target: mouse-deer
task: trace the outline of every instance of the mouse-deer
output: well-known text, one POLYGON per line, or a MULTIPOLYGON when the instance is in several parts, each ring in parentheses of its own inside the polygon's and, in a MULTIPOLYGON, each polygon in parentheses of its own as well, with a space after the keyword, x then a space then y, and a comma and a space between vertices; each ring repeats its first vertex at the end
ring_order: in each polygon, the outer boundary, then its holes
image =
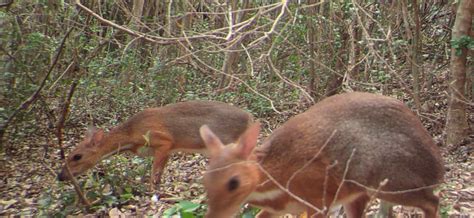
MULTIPOLYGON (((169 153, 177 151, 196 152, 207 153, 204 144, 199 134, 199 128, 205 124, 214 129, 223 142, 230 143, 236 141, 253 121, 252 115, 238 108, 225 103, 210 101, 189 101, 174 104, 170 104, 163 107, 146 109, 133 116, 125 122, 106 133, 100 129, 89 129, 83 141, 79 143, 77 147, 71 151, 66 160, 72 174, 76 176, 91 168, 99 161, 123 151, 129 151, 144 156, 154 156, 154 161, 152 166, 151 187, 154 191, 154 186, 159 184, 162 171, 168 159, 169 153)), ((65 165, 57 178, 62 181, 70 179, 65 165)))
POLYGON ((227 146, 213 133, 214 128, 205 126, 201 127, 200 133, 209 151, 210 161, 204 177, 204 183, 208 197, 208 206, 207 218, 231 217, 237 213, 241 205, 246 202, 262 209, 257 217, 271 217, 288 213, 299 214, 306 211, 310 217, 322 217, 327 215, 330 208, 339 205, 343 205, 347 217, 362 217, 369 201, 375 198, 398 204, 421 208, 426 217, 437 217, 439 198, 432 193, 435 186, 442 182, 444 169, 439 150, 419 119, 402 103, 392 98, 368 93, 347 93, 326 98, 303 113, 291 118, 268 137, 260 147, 255 148, 260 129, 258 123, 251 125, 236 143, 227 146))

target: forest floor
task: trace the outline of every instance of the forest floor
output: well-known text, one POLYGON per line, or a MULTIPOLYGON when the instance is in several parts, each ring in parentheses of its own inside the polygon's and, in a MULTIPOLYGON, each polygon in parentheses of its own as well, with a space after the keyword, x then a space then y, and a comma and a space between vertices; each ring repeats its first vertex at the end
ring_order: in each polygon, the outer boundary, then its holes
MULTIPOLYGON (((46 144, 45 138, 33 135, 9 146, 15 146, 7 153, 0 153, 0 179, 0 216, 19 215, 37 215, 39 211, 39 199, 47 191, 60 191, 55 172, 61 167, 61 161, 58 156, 51 153, 45 157, 45 149, 41 145, 46 144)), ((161 199, 157 202, 151 200, 151 196, 143 195, 128 204, 117 207, 104 208, 91 213, 78 210, 75 214, 89 213, 89 215, 119 214, 130 215, 151 215, 161 214, 165 208, 172 206, 176 202, 183 199, 204 202, 205 197, 200 181, 202 172, 206 163, 205 158, 199 155, 174 154, 166 169, 161 190, 167 197, 161 199)), ((443 147, 442 150, 446 168, 445 183, 439 188, 439 195, 441 199, 441 212, 452 217, 474 217, 474 157, 473 153, 474 143, 474 138, 469 138, 462 144, 454 147, 443 147)), ((397 207, 394 211, 398 217, 410 217, 414 214, 420 214, 420 211, 404 207, 397 207)), ((59 207, 52 202, 51 207, 59 207)))

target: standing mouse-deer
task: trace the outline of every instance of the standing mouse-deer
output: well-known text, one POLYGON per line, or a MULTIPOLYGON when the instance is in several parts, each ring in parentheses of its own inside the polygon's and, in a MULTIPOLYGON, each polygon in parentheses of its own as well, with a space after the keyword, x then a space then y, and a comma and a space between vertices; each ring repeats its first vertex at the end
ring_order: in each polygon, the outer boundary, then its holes
POLYGON ((418 207, 423 211, 426 217, 437 217, 439 199, 432 191, 442 181, 444 170, 440 153, 434 142, 417 117, 402 103, 392 98, 366 93, 348 93, 329 97, 316 104, 305 112, 290 119, 268 137, 260 147, 255 148, 260 128, 258 123, 251 125, 236 143, 226 146, 213 132, 214 128, 205 126, 201 127, 200 133, 209 151, 210 161, 204 177, 204 183, 208 196, 208 205, 207 218, 231 217, 237 213, 241 205, 246 202, 262 209, 257 217, 271 217, 288 213, 299 214, 306 211, 310 217, 321 217, 327 215, 330 208, 337 205, 343 205, 347 217, 362 217, 369 201, 376 198, 397 204, 418 207))
MULTIPOLYGON (((216 130, 216 134, 227 144, 237 140, 253 121, 252 115, 236 107, 221 102, 205 101, 189 101, 175 104, 170 104, 163 107, 146 109, 133 116, 125 122, 106 133, 102 130, 93 129, 88 131, 84 139, 68 156, 66 161, 72 176, 76 176, 91 168, 99 161, 123 151, 129 151, 144 156, 154 156, 154 161, 152 166, 151 189, 154 190, 154 184, 159 184, 162 171, 166 164, 169 154, 176 151, 199 152, 206 153, 205 146, 199 134, 199 128, 205 124, 216 130)), ((57 178, 61 181, 71 179, 64 166, 57 178)))

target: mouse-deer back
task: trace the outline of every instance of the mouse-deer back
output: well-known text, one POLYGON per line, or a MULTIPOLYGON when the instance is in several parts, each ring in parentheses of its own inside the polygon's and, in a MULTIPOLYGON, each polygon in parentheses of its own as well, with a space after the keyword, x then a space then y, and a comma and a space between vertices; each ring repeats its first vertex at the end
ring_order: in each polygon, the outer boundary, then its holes
MULTIPOLYGON (((162 170, 165 166, 169 153, 177 151, 198 152, 207 153, 204 144, 199 134, 199 128, 203 125, 208 125, 217 131, 217 135, 226 143, 235 142, 253 121, 252 115, 239 108, 225 103, 212 101, 189 101, 174 104, 170 104, 163 107, 146 109, 133 116, 122 124, 114 128, 106 134, 103 130, 93 128, 88 130, 83 141, 79 143, 77 147, 71 151, 66 160, 72 175, 76 176, 91 168, 99 161, 122 151, 130 151, 142 156, 154 156, 152 183, 159 183, 162 170)), ((65 166, 58 176, 58 180, 66 180, 70 179, 65 166)))
POLYGON ((262 209, 260 216, 270 216, 288 213, 298 214, 305 211, 312 215, 326 215, 330 207, 342 204, 348 217, 361 217, 369 201, 373 197, 398 204, 421 208, 427 217, 436 217, 439 199, 433 193, 433 188, 442 181, 444 170, 438 148, 417 117, 402 103, 392 98, 366 93, 347 93, 326 98, 303 113, 290 119, 268 137, 261 147, 254 149, 259 131, 258 124, 254 124, 243 134, 238 142, 229 146, 224 146, 212 132, 213 128, 201 127, 201 135, 211 153, 209 166, 204 176, 204 183, 209 199, 209 209, 206 217, 228 217, 236 214, 241 204, 248 202, 262 209))

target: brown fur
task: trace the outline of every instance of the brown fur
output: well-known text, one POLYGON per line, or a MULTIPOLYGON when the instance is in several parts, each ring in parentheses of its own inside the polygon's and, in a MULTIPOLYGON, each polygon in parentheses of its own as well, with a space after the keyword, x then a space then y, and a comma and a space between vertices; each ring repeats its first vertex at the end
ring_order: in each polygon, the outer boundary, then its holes
MULTIPOLYGON (((199 135, 199 127, 205 124, 217 130, 216 133, 220 138, 227 143, 235 142, 253 120, 252 116, 248 113, 236 107, 221 102, 201 101, 189 101, 187 102, 177 103, 158 108, 150 108, 138 113, 122 124, 113 129, 108 134, 101 130, 89 130, 85 138, 69 155, 66 161, 73 175, 76 176, 91 168, 107 154, 113 154, 119 151, 123 151, 127 150, 140 155, 149 155, 154 156, 153 172, 152 179, 155 184, 160 181, 161 172, 167 161, 170 152, 182 150, 185 151, 200 152, 204 151, 205 147, 203 142, 199 135), (149 132, 149 149, 144 149, 146 141, 144 136, 149 132), (83 156, 80 160, 76 161, 72 158, 78 154, 83 156)), ((65 167, 57 177, 61 180, 66 180, 70 179, 66 172, 65 167)))
POLYGON ((444 170, 440 153, 434 142, 417 117, 402 103, 392 98, 366 93, 348 93, 330 97, 318 103, 305 112, 290 119, 265 140, 262 146, 246 156, 236 154, 254 148, 259 130, 258 124, 252 126, 243 134, 239 143, 231 146, 223 147, 210 130, 201 127, 201 134, 208 148, 212 151, 208 170, 203 178, 209 199, 208 217, 228 217, 236 213, 240 205, 246 201, 263 209, 259 216, 263 217, 283 214, 288 212, 296 214, 307 210, 310 215, 324 216, 333 205, 343 204, 348 217, 361 217, 368 202, 372 195, 383 200, 399 204, 418 207, 422 209, 427 217, 437 217, 438 199, 433 193, 433 187, 442 182, 444 170), (267 191, 282 190, 259 169, 257 162, 281 185, 310 205, 303 204, 286 192, 271 195, 267 191), (241 187, 233 191, 227 190, 228 182, 231 177, 239 178, 241 187), (384 186, 380 185, 385 179, 389 180, 384 186), (323 211, 318 213, 314 206, 323 211), (266 191, 266 198, 261 198, 266 191), (320 156, 314 156, 320 151, 320 156), (329 138, 328 145, 324 146, 329 138))

